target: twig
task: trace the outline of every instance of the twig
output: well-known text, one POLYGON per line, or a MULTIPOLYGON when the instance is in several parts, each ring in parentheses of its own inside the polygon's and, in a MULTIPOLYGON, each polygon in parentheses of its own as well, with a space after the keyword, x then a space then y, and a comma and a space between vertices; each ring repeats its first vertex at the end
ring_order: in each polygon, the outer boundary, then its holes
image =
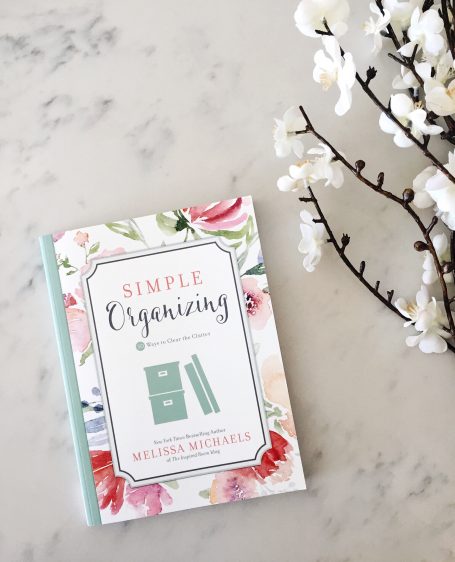
MULTIPOLYGON (((371 89, 366 80, 363 80, 357 70, 355 76, 357 81, 367 95, 380 110, 394 123, 404 132, 405 136, 411 140, 435 166, 439 170, 452 182, 455 183, 455 178, 432 152, 428 148, 428 140, 424 136, 424 141, 419 141, 412 133, 410 129, 401 123, 399 119, 395 117, 391 110, 383 104, 371 89)), ((333 35, 326 21, 324 23, 326 31, 321 33, 328 35, 333 35)), ((345 52, 341 46, 340 47, 341 54, 344 58, 345 52)))
MULTIPOLYGON (((453 58, 455 58, 455 46, 454 35, 453 22, 451 24, 448 12, 448 7, 447 0, 442 0, 441 5, 440 15, 444 23, 444 27, 450 51, 453 58)), ((453 18, 453 11, 452 16, 453 18)))
MULTIPOLYGON (((451 231, 450 244, 450 252, 451 260, 452 264, 455 264, 455 231, 451 231)), ((455 268, 452 272, 454 282, 455 284, 455 268)))
POLYGON ((423 235, 426 244, 432 256, 442 290, 444 306, 448 322, 451 335, 455 338, 455 324, 451 309, 447 286, 444 277, 444 273, 432 240, 430 234, 431 228, 425 226, 418 215, 409 205, 410 200, 405 197, 400 198, 391 192, 383 189, 384 173, 379 174, 377 184, 362 175, 362 170, 366 163, 360 160, 356 162, 356 166, 354 166, 323 136, 314 128, 307 114, 301 105, 299 108, 306 123, 306 129, 296 132, 301 134, 310 133, 330 148, 337 160, 341 161, 347 169, 369 188, 376 192, 400 205, 412 218, 417 225, 423 235))
POLYGON ((358 270, 356 268, 345 254, 345 249, 346 245, 340 244, 337 240, 324 214, 323 213, 318 201, 310 187, 307 188, 310 194, 310 198, 302 197, 299 200, 306 202, 312 202, 317 210, 320 220, 326 229, 328 236, 328 241, 332 243, 339 256, 348 268, 363 285, 378 299, 388 308, 403 319, 408 320, 391 302, 388 298, 384 297, 378 290, 380 282, 376 282, 375 286, 371 285, 364 277, 365 261, 362 261, 358 270))
MULTIPOLYGON (((324 225, 328 235, 328 241, 332 244, 340 258, 357 279, 379 300, 390 310, 404 320, 410 320, 404 316, 392 302, 394 290, 387 291, 387 297, 383 296, 379 291, 380 281, 376 281, 375 286, 371 285, 364 277, 364 273, 366 265, 365 261, 361 261, 359 269, 356 268, 345 254, 345 249, 349 241, 349 236, 343 234, 341 241, 341 245, 337 240, 322 210, 318 201, 310 187, 307 187, 310 197, 300 197, 301 201, 313 203, 319 216, 316 220, 324 225)), ((449 351, 455 352, 455 346, 448 342, 447 343, 449 351)))

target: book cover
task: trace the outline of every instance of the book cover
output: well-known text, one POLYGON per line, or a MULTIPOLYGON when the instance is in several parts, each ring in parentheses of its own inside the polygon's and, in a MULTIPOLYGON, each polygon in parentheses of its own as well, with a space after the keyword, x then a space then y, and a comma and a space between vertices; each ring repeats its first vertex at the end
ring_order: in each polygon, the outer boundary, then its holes
POLYGON ((57 233, 41 237, 41 244, 88 524, 105 524, 180 510, 306 489, 252 201, 250 196, 57 233))

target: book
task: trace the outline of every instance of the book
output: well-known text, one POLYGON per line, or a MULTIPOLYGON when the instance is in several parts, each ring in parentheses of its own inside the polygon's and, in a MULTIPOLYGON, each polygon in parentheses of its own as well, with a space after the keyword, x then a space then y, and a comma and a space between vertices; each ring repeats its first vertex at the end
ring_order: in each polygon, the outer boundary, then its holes
POLYGON ((305 489, 305 481, 273 314, 272 305, 251 196, 234 199, 44 235, 40 241, 60 357, 73 437, 88 525, 104 524, 205 506, 305 489))

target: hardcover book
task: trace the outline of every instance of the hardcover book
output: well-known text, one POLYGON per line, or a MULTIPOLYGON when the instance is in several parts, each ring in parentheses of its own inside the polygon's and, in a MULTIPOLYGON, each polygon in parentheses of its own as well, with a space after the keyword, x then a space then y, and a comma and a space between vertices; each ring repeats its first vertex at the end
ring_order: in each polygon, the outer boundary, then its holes
POLYGON ((40 241, 53 314, 88 525, 102 524, 186 509, 306 489, 252 202, 251 197, 245 197, 46 235, 40 241))

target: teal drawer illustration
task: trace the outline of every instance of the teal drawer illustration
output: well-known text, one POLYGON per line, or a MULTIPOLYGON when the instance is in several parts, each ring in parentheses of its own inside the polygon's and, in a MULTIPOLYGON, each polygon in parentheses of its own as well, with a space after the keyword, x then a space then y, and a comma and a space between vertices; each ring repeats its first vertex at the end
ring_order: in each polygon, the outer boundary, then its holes
POLYGON ((158 394, 182 390, 182 385, 179 367, 179 361, 175 362, 172 362, 145 367, 146 376, 150 395, 158 394))
POLYGON ((149 397, 151 404, 155 424, 161 424, 180 420, 188 418, 187 413, 184 396, 184 391, 182 390, 172 392, 168 392, 164 394, 154 395, 149 397))

